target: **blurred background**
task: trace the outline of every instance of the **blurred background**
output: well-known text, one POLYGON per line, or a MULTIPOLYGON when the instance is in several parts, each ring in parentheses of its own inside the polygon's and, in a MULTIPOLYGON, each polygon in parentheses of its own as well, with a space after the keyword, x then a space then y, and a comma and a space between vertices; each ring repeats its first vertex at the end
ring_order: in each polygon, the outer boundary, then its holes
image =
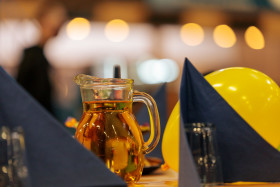
MULTIPOLYGON (((59 0, 65 7, 68 15, 57 36, 50 39, 44 46, 44 53, 52 67, 51 80, 54 87, 54 101, 58 118, 62 122, 68 115, 80 118, 81 104, 79 89, 73 81, 73 77, 80 73, 84 73, 107 78, 113 76, 113 67, 116 63, 121 66, 122 78, 130 78, 135 80, 136 89, 153 94, 163 83, 167 81, 167 90, 168 114, 170 114, 178 99, 181 71, 186 56, 203 75, 219 69, 236 66, 248 67, 256 69, 268 75, 279 84, 280 80, 280 0, 78 0, 59 0)), ((39 0, 0 0, 0 64, 11 76, 16 77, 24 49, 37 43, 40 37, 40 30, 35 18, 41 3, 39 0)))

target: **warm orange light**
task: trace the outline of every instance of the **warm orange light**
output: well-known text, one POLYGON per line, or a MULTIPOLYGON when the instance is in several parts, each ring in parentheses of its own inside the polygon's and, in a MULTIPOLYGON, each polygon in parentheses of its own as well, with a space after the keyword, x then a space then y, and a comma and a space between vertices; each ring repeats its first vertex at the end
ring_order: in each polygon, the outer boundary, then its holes
POLYGON ((196 46, 200 44, 201 44, 204 39, 204 33, 203 28, 199 25, 195 23, 189 23, 187 24, 186 24, 181 27, 180 34, 182 41, 186 44, 192 46, 196 46))
POLYGON ((218 25, 214 30, 214 31, 213 35, 215 43, 219 46, 223 48, 229 48, 233 46, 236 42, 236 36, 234 32, 229 26, 225 25, 218 25))
POLYGON ((113 42, 120 42, 124 40, 128 37, 129 33, 129 27, 128 23, 123 20, 119 19, 114 19, 107 23, 106 27, 105 28, 105 34, 108 40, 112 41, 113 42))
POLYGON ((262 33, 258 28, 254 26, 250 26, 245 32, 245 40, 248 46, 252 48, 253 49, 263 49, 265 46, 265 42, 264 37, 262 33))
POLYGON ((81 40, 85 38, 89 35, 90 31, 90 23, 87 19, 79 17, 73 19, 68 23, 66 28, 66 32, 69 38, 73 39, 74 40, 81 40))

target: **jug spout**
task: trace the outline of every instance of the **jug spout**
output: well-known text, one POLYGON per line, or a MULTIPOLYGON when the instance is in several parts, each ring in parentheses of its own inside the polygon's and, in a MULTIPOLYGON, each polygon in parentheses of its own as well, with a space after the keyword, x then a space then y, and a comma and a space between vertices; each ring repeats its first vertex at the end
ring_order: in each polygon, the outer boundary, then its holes
POLYGON ((76 84, 82 86, 93 84, 97 79, 98 81, 98 78, 93 76, 82 74, 80 74, 76 76, 75 75, 74 79, 73 79, 76 84))

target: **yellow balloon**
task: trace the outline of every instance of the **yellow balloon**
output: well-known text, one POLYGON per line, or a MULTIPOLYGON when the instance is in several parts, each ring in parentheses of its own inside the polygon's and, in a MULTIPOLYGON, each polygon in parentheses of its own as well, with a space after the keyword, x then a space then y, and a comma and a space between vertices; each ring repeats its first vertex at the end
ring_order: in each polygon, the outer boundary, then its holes
POLYGON ((180 113, 179 102, 177 102, 169 118, 163 135, 162 144, 162 152, 165 163, 172 169, 178 172, 179 168, 179 131, 180 113))
POLYGON ((235 67, 233 68, 228 68, 219 70, 205 76, 205 78, 215 89, 242 118, 257 132, 268 142, 275 148, 279 147, 280 139, 280 93, 279 86, 269 77, 263 73, 253 69, 240 67, 235 67))

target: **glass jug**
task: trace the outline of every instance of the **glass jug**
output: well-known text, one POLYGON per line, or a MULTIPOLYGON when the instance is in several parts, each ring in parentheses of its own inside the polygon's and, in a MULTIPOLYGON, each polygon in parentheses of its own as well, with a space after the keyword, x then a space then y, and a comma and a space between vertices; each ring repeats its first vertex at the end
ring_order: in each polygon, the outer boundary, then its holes
POLYGON ((139 181, 144 165, 144 155, 150 152, 155 148, 159 141, 160 135, 160 125, 159 116, 156 104, 152 97, 145 93, 136 91, 133 91, 133 79, 103 78, 99 78, 87 75, 81 74, 74 78, 74 80, 80 87, 83 104, 83 115, 80 121, 75 134, 76 139, 89 150, 95 153, 98 157, 102 159, 105 164, 110 170, 118 175, 128 183, 139 181), (141 130, 132 112, 132 102, 141 102, 146 104, 150 115, 151 131, 150 136, 147 142, 144 142, 141 130))

